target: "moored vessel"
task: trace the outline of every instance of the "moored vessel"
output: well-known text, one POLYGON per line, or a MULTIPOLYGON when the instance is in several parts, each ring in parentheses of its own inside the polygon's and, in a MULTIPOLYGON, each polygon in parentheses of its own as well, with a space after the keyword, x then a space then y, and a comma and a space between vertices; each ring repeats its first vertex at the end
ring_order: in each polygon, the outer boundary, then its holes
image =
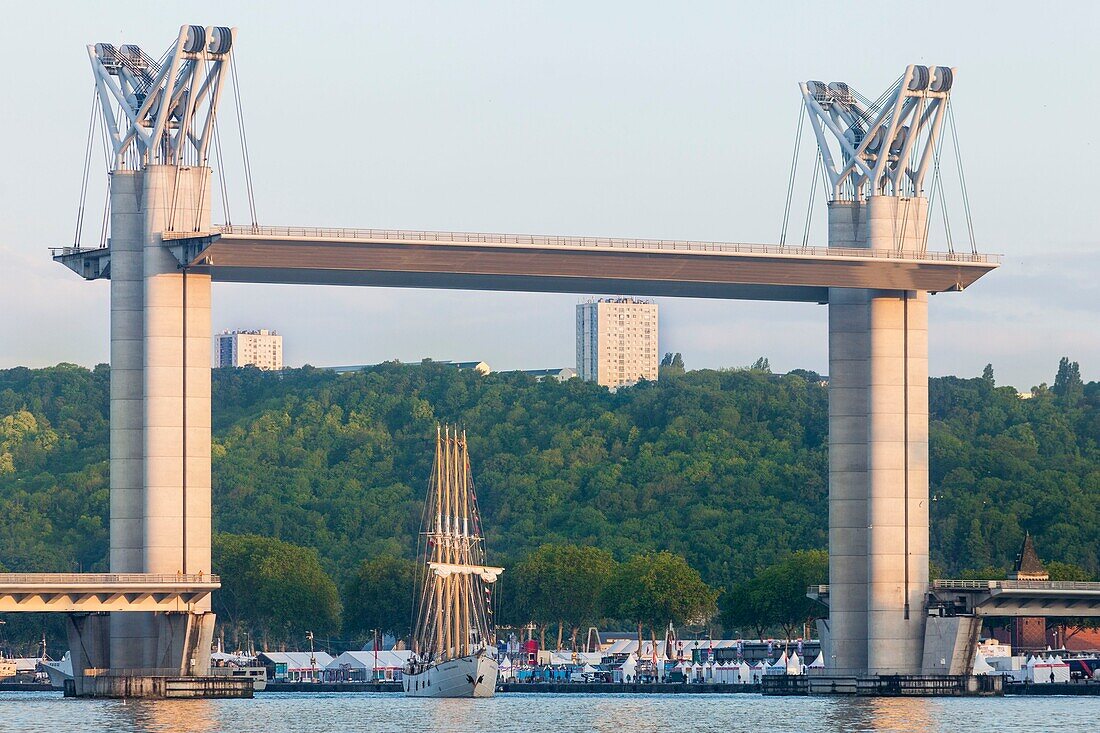
POLYGON ((410 660, 403 671, 403 688, 408 697, 491 697, 495 692, 498 670, 495 654, 495 630, 493 625, 491 587, 504 569, 486 565, 483 533, 471 473, 465 432, 448 429, 437 428, 436 449, 424 515, 418 582, 419 599, 410 660))

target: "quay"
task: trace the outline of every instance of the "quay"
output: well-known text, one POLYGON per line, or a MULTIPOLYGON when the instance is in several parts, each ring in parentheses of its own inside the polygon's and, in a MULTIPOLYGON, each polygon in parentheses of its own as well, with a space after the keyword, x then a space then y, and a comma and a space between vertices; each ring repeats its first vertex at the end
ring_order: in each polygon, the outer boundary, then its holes
POLYGON ((638 693, 661 694, 702 694, 761 693, 761 686, 757 684, 693 683, 588 683, 551 682, 547 683, 503 683, 497 689, 503 693, 548 693, 631 694, 638 693))

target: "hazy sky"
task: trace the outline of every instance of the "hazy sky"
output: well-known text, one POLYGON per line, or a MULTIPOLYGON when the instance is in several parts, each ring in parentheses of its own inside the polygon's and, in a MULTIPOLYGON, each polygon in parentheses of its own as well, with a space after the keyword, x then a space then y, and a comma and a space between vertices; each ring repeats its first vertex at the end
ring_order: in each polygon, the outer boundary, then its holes
MULTIPOLYGON (((931 372, 974 376, 992 361, 999 381, 1023 388, 1052 379, 1060 355, 1079 360, 1086 379, 1100 379, 1100 242, 1095 171, 1099 169, 1096 33, 1100 12, 1094 3, 1062 4, 1050 12, 1029 3, 877 3, 844 11, 839 3, 349 2, 185 3, 7 3, 0 32, 7 72, 0 122, 7 172, 0 181, 0 367, 75 362, 88 365, 108 360, 108 282, 87 283, 48 259, 47 247, 72 243, 92 86, 85 44, 134 42, 158 57, 183 23, 238 25, 237 57, 260 223, 575 234, 776 242, 779 236, 799 103, 799 80, 844 80, 875 98, 911 63, 956 65, 953 98, 979 250, 1005 254, 1004 266, 962 294, 938 294, 931 302, 931 372)), ((288 365, 368 363, 394 358, 483 359, 498 369, 573 365, 575 296, 287 286, 214 285, 214 329, 270 327, 283 333, 288 365)), ((681 351, 689 368, 741 365, 767 354, 774 368, 827 370, 826 309, 813 305, 660 299, 662 351, 681 351)), ((234 222, 248 223, 235 148, 226 161, 234 222)), ((94 172, 85 244, 96 242, 104 177, 101 163, 94 172)), ((957 247, 969 248, 957 195, 950 211, 957 247)), ((793 213, 800 238, 809 183, 803 174, 793 213)), ((824 245, 824 205, 818 195, 810 240, 824 245)), ((223 138, 235 133, 228 94, 223 107, 223 138)), ((813 149, 806 145, 801 172, 808 173, 813 149)))

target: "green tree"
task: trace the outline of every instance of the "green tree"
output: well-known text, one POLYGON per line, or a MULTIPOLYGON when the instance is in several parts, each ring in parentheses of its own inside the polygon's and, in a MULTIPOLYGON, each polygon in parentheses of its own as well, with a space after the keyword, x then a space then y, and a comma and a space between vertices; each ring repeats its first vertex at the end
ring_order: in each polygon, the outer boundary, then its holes
POLYGON ((986 382, 991 386, 995 386, 994 370, 993 369, 992 364, 987 363, 983 370, 982 376, 982 380, 986 382))
POLYGON ((642 640, 643 627, 648 625, 654 638, 658 629, 664 629, 668 625, 705 624, 715 612, 718 593, 704 582, 697 570, 691 567, 684 558, 666 551, 635 555, 616 569, 607 591, 608 607, 614 609, 614 615, 637 625, 639 644, 642 640))
POLYGON ((1070 404, 1075 404, 1083 397, 1084 387, 1080 374, 1080 368, 1078 362, 1071 362, 1066 356, 1060 359, 1058 370, 1051 391, 1070 404))
POLYGON ((611 579, 616 564, 609 553, 596 547, 559 544, 541 546, 521 561, 513 570, 519 595, 524 598, 532 620, 544 626, 550 623, 558 623, 558 648, 562 645, 563 629, 569 629, 571 648, 576 649, 577 635, 582 626, 595 622, 604 615, 602 605, 606 588, 611 579))
POLYGON ((748 368, 752 371, 756 371, 768 374, 772 373, 771 372, 770 362, 768 358, 761 356, 748 368))
POLYGON ((338 631, 341 611, 336 585, 321 566, 316 551, 271 538, 252 535, 233 535, 221 533, 213 536, 213 571, 222 577, 222 588, 214 594, 215 612, 236 632, 251 631, 253 638, 260 637, 267 649, 272 645, 290 643, 300 644, 308 630, 321 635, 338 631))
POLYGON ((370 560, 363 561, 344 588, 343 599, 344 634, 351 637, 369 637, 375 630, 402 638, 408 637, 412 629, 413 602, 418 589, 415 587, 416 563, 406 559, 389 556, 381 556, 370 560))
POLYGON ((779 562, 762 569, 755 577, 736 586, 723 599, 721 620, 727 631, 747 626, 755 630, 759 639, 767 628, 781 628, 787 640, 793 638, 796 631, 815 619, 828 615, 825 607, 807 597, 807 587, 828 582, 828 555, 824 550, 797 551, 779 562))
POLYGON ((1095 580, 1095 575, 1077 564, 1058 561, 1049 561, 1044 564, 1049 575, 1049 580, 1054 581, 1091 582, 1095 580))

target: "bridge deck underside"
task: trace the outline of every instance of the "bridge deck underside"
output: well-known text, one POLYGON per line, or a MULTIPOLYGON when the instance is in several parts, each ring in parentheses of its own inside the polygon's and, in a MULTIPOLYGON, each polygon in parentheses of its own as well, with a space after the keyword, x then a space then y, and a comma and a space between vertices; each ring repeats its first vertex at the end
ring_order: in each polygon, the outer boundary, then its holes
POLYGON ((192 610, 195 605, 206 600, 212 592, 220 587, 220 579, 215 576, 169 576, 141 574, 123 575, 89 574, 2 574, 0 578, 0 613, 19 612, 67 612, 88 613, 129 611, 133 612, 170 611, 180 612, 192 610))
MULTIPOLYGON (((192 271, 209 273, 215 281, 543 292, 626 294, 648 296, 693 297, 827 303, 829 288, 861 288, 939 292, 961 290, 998 265, 993 261, 960 259, 833 255, 818 249, 801 251, 786 247, 783 253, 635 247, 551 246, 490 243, 306 237, 286 237, 222 234, 166 241, 182 264, 192 271)), ((108 249, 64 253, 56 258, 90 280, 110 275, 108 249)))
POLYGON ((987 591, 936 591, 937 597, 945 601, 955 600, 964 593, 972 594, 967 604, 975 616, 997 617, 1100 617, 1100 590, 1045 590, 1023 589, 995 589, 987 591))
POLYGON ((826 302, 828 287, 850 287, 939 292, 964 288, 996 265, 987 264, 834 258, 818 255, 765 255, 744 253, 521 247, 517 246, 271 238, 224 234, 193 255, 188 264, 198 270, 208 269, 215 281, 285 283, 582 293, 626 293, 639 295, 826 302))

